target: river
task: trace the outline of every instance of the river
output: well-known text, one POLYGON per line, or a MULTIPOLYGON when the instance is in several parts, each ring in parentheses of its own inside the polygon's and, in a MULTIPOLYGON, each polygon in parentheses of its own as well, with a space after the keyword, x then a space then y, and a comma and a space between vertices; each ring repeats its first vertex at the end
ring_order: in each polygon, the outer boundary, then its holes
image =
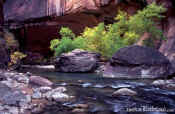
MULTIPOLYGON (((47 78, 55 83, 55 86, 63 86, 67 88, 68 89, 67 93, 70 95, 75 97, 75 99, 71 101, 67 102, 62 102, 61 105, 69 108, 73 108, 74 107, 78 104, 87 104, 88 106, 88 114, 170 114, 174 114, 175 110, 175 91, 165 89, 156 87, 151 84, 154 80, 142 79, 132 80, 109 78, 103 77, 102 75, 93 73, 63 73, 55 72, 51 70, 47 70, 32 68, 25 68, 21 71, 24 72, 30 72, 36 75, 42 76, 47 78), (138 94, 135 96, 120 96, 116 97, 112 96, 112 93, 121 88, 128 88, 137 92, 138 94)), ((52 105, 52 109, 49 110, 47 114, 55 114, 56 108, 58 108, 57 106, 53 107, 52 105)))

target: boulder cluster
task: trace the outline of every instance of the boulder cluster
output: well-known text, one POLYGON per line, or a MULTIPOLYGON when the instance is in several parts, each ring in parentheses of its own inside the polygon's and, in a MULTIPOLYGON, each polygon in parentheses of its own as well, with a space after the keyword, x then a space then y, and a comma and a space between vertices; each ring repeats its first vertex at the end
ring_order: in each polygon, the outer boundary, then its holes
MULTIPOLYGON (((141 46, 133 45, 135 46, 131 46, 123 48, 116 52, 110 60, 110 61, 106 63, 107 64, 102 66, 104 67, 100 67, 100 69, 104 76, 108 77, 123 78, 128 78, 132 79, 137 78, 153 78, 151 79, 160 78, 167 78, 172 72, 172 66, 168 59, 161 53, 155 49, 141 46)), ((74 73, 79 72, 95 72, 100 65, 100 55, 90 52, 82 50, 73 50, 73 51, 62 55, 56 58, 55 63, 55 67, 57 71, 62 72, 70 72, 74 73)))
POLYGON ((53 87, 53 83, 46 79, 38 76, 33 76, 29 73, 23 74, 25 73, 20 73, 1 70, 0 71, 0 113, 7 114, 25 114, 38 113, 43 111, 43 107, 44 108, 50 105, 51 105, 56 102, 63 102, 72 99, 72 97, 65 93, 68 90, 64 87, 53 87))

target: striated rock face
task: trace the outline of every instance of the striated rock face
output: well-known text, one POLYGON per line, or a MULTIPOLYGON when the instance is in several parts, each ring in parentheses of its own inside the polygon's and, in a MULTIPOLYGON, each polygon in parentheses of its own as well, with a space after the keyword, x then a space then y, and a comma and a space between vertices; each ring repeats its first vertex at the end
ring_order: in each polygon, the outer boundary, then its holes
POLYGON ((92 72, 96 70, 98 64, 99 58, 100 57, 99 54, 89 52, 77 49, 73 51, 65 54, 63 54, 58 58, 56 59, 55 63, 55 67, 57 71, 64 72, 92 72))
POLYGON ((50 41, 55 38, 59 37, 58 32, 62 26, 66 26, 70 28, 77 34, 83 31, 84 27, 92 27, 100 22, 104 21, 106 23, 112 23, 113 19, 116 15, 117 9, 119 8, 128 12, 131 14, 135 13, 138 8, 139 10, 140 5, 133 3, 121 3, 120 0, 65 0, 7 0, 4 4, 4 16, 6 23, 8 20, 9 27, 15 32, 17 37, 20 41, 22 46, 24 47, 27 52, 38 52, 44 55, 51 54, 49 49, 50 41))
POLYGON ((38 18, 49 16, 59 16, 64 15, 68 13, 85 11, 86 10, 92 10, 97 9, 101 6, 107 5, 112 0, 36 0, 38 1, 34 0, 6 0, 5 4, 4 5, 4 17, 6 21, 8 20, 19 21, 23 21, 27 19, 38 18))
POLYGON ((164 77, 168 75, 169 75, 169 71, 171 67, 170 63, 169 62, 166 58, 166 57, 156 50, 151 48, 144 47, 138 46, 130 46, 121 49, 115 54, 114 55, 111 60, 109 65, 106 66, 104 73, 105 76, 109 76, 116 77, 120 76, 120 74, 124 74, 123 76, 127 78, 155 78, 164 77))

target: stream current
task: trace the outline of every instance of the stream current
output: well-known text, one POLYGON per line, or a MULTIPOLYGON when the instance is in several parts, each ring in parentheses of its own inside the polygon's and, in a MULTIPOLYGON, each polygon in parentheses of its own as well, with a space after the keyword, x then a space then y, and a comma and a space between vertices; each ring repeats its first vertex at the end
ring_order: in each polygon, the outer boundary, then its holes
MULTIPOLYGON (((66 87, 68 91, 67 92, 68 94, 75 97, 75 99, 71 101, 67 102, 62 102, 61 105, 69 108, 73 108, 74 107, 78 104, 86 104, 89 106, 88 109, 88 114, 175 114, 175 91, 156 87, 151 84, 154 80, 143 79, 131 80, 108 78, 104 77, 101 75, 93 73, 61 73, 47 70, 31 68, 27 68, 22 70, 24 72, 30 72, 36 75, 42 76, 54 82, 56 87, 57 86, 61 86, 66 87), (137 92, 137 96, 120 96, 114 97, 113 98, 112 93, 122 88, 128 88, 137 92)), ((55 109, 51 110, 50 110, 49 114, 56 114, 55 109)))

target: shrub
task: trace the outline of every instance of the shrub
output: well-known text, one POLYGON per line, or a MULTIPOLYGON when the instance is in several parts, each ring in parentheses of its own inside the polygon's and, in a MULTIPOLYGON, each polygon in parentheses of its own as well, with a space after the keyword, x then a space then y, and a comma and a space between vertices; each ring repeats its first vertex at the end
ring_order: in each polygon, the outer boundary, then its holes
POLYGON ((87 43, 83 37, 79 36, 77 37, 73 40, 72 44, 74 47, 74 49, 86 49, 87 47, 86 48, 86 43, 87 43))
POLYGON ((9 66, 15 65, 16 64, 22 59, 26 57, 27 55, 24 54, 18 51, 15 52, 10 55, 11 61, 9 62, 9 66))
POLYGON ((126 12, 120 11, 119 12, 115 19, 116 21, 115 23, 108 25, 104 25, 104 23, 101 23, 96 26, 92 28, 86 27, 84 31, 80 36, 76 37, 74 33, 68 28, 63 27, 60 31, 62 38, 60 42, 57 38, 51 41, 51 47, 49 48, 55 52, 55 56, 57 56, 61 54, 62 53, 70 51, 77 48, 83 49, 96 52, 107 58, 109 58, 119 49, 126 46, 136 44, 134 43, 138 42, 141 37, 145 33, 150 33, 151 37, 146 42, 145 40, 145 45, 150 46, 152 46, 153 42, 158 39, 164 38, 163 35, 162 31, 156 27, 156 23, 154 22, 164 17, 160 14, 166 11, 166 9, 161 6, 159 6, 154 3, 152 3, 145 8, 141 11, 138 11, 135 15, 131 16, 129 16, 126 12))
POLYGON ((50 48, 53 52, 55 49, 56 47, 57 49, 57 45, 58 46, 60 42, 59 39, 55 39, 51 40, 50 44, 50 48))
POLYGON ((59 56, 61 53, 65 53, 73 50, 74 48, 72 44, 72 40, 66 37, 63 37, 60 42, 60 43, 55 49, 55 56, 59 56))
POLYGON ((103 36, 104 36, 106 31, 105 30, 105 25, 102 23, 99 24, 99 25, 93 28, 85 28, 85 30, 82 34, 82 37, 86 40, 87 46, 87 50, 94 51, 100 53, 105 53, 104 47, 104 43, 102 35, 103 36))
POLYGON ((166 11, 166 9, 161 6, 157 6, 155 3, 151 3, 153 4, 149 5, 141 11, 138 11, 138 13, 132 16, 129 16, 126 12, 120 11, 119 12, 115 19, 117 21, 116 22, 107 26, 106 26, 102 23, 101 23, 97 26, 93 28, 86 28, 82 34, 82 38, 83 36, 87 41, 87 50, 89 50, 97 52, 108 58, 112 56, 117 50, 123 47, 134 44, 138 41, 145 32, 147 32, 151 34, 151 36, 145 44, 142 45, 152 46, 151 45, 155 40, 164 39, 163 34, 161 30, 156 27, 156 23, 154 22, 164 17, 160 14, 166 11), (148 42, 149 40, 150 44, 148 42))
POLYGON ((61 28, 60 33, 62 37, 61 40, 57 39, 55 39, 51 40, 50 44, 50 48, 53 52, 54 50, 54 56, 58 56, 62 53, 65 53, 73 50, 78 48, 81 49, 85 49, 85 43, 83 38, 82 37, 78 37, 75 39, 73 41, 73 38, 75 38, 75 34, 68 28, 65 27, 61 28))
POLYGON ((67 27, 62 27, 60 31, 60 35, 63 37, 66 37, 71 39, 75 38, 75 35, 72 31, 72 30, 67 27))

